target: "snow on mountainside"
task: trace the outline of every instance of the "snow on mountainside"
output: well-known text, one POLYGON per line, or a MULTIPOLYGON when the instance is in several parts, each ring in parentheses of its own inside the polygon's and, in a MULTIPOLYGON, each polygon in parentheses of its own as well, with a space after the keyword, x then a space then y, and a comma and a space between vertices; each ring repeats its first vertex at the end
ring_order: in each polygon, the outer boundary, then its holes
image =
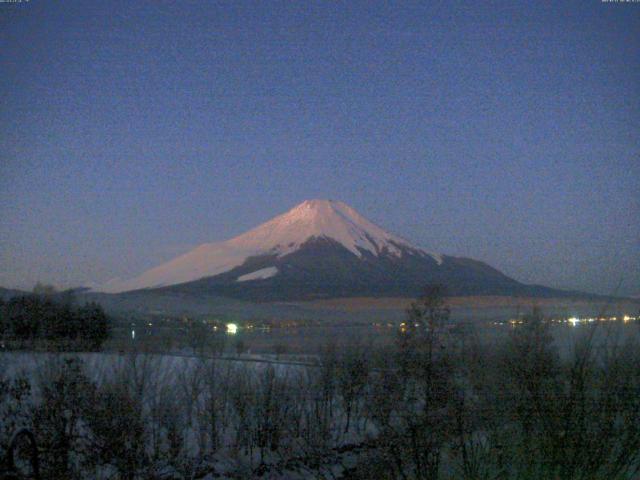
MULTIPOLYGON (((419 249, 403 239, 387 232, 362 216, 352 208, 342 202, 325 200, 307 200, 289 211, 241 235, 227 241, 200 245, 195 249, 164 264, 150 270, 131 280, 123 281, 116 279, 105 284, 100 290, 106 292, 120 292, 137 289, 167 286, 191 281, 220 274, 242 265, 247 258, 258 255, 269 254, 282 257, 296 251, 307 241, 312 238, 330 238, 339 243, 356 256, 361 257, 365 251, 377 257, 382 254, 399 257, 405 249, 431 256, 438 264, 442 264, 442 257, 419 249)), ((277 269, 258 273, 258 279, 261 273, 266 273, 270 276, 277 275, 277 269)))
POLYGON ((275 275, 278 273, 277 267, 268 267, 243 275, 239 276, 236 281, 239 282, 254 280, 261 280, 273 277, 275 275))

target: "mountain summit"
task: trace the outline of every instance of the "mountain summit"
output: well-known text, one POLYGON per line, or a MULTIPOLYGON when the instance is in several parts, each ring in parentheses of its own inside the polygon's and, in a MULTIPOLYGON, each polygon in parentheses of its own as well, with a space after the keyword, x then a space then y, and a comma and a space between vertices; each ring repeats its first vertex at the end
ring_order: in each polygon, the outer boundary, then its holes
POLYGON ((257 243, 263 246, 269 246, 283 255, 299 248, 304 242, 313 237, 319 238, 323 237, 332 239, 338 242, 358 257, 365 251, 377 256, 385 250, 392 254, 399 255, 403 246, 413 248, 407 241, 387 232, 365 218, 352 208, 342 202, 329 200, 307 200, 281 215, 232 241, 257 243))
MULTIPOLYGON (((243 234, 224 242, 210 243, 204 244, 166 263, 145 272, 139 276, 128 281, 112 280, 101 289, 108 292, 119 292, 137 289, 162 287, 212 276, 228 271, 242 264, 247 258, 265 254, 283 257, 296 251, 310 239, 329 239, 338 243, 359 258, 366 253, 376 256, 384 254, 399 256, 404 249, 419 250, 407 241, 384 230, 368 220, 351 207, 339 201, 317 199, 304 201, 287 212, 276 217, 243 234)), ((440 256, 430 253, 436 261, 441 261, 440 256)))
POLYGON ((215 294, 257 300, 281 300, 354 295, 397 296, 415 295, 428 283, 445 283, 454 294, 533 294, 552 290, 522 284, 479 261, 430 253, 379 227, 342 202, 330 200, 307 200, 288 211, 235 238, 222 242, 204 244, 170 261, 127 281, 113 280, 101 289, 106 292, 121 292, 144 289, 159 289, 202 294, 215 294))

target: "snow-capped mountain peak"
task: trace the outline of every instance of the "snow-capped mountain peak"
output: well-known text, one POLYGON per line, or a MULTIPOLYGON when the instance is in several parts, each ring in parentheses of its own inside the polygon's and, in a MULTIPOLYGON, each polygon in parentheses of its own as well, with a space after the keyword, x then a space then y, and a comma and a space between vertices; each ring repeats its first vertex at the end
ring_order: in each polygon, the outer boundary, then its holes
POLYGON ((406 241, 385 231, 362 216, 352 208, 342 202, 329 200, 307 200, 285 213, 276 217, 252 230, 229 241, 230 244, 241 246, 258 246, 272 250, 282 256, 292 252, 311 237, 325 237, 335 240, 357 256, 361 256, 363 251, 368 251, 377 256, 385 247, 390 254, 400 254, 399 246, 415 248, 406 241))
POLYGON ((438 264, 442 262, 441 256, 422 251, 403 239, 387 232, 362 216, 352 208, 342 202, 329 200, 307 200, 288 211, 247 232, 227 241, 200 245, 191 251, 128 281, 113 280, 103 287, 102 291, 115 292, 172 285, 220 274, 242 265, 247 258, 262 255, 275 255, 282 257, 294 252, 312 238, 327 238, 339 243, 359 258, 367 252, 375 256, 382 255, 401 256, 406 249, 433 257, 438 264))

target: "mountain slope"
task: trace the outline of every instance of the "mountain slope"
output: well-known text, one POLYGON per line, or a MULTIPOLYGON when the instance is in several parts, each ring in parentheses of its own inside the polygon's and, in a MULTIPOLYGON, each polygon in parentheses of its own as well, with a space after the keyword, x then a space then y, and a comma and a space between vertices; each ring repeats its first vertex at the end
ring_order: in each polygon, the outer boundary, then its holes
POLYGON ((512 295, 555 296, 569 293, 538 286, 525 285, 510 278, 490 266, 475 260, 431 253, 414 246, 405 240, 384 230, 366 219, 344 203, 325 200, 309 200, 246 233, 225 242, 205 244, 171 261, 150 270, 131 280, 110 282, 102 291, 118 292, 145 289, 188 294, 217 295, 252 300, 290 300, 352 296, 415 296, 429 283, 444 283, 453 295, 512 295))
MULTIPOLYGON (((150 270, 133 279, 125 281, 118 279, 109 282, 99 290, 107 292, 119 292, 144 288, 153 288, 182 283, 226 272, 242 264, 247 258, 260 255, 274 255, 282 257, 296 251, 309 239, 315 237, 331 238, 339 243, 355 256, 360 257, 366 252, 376 255, 385 252, 394 255, 400 255, 402 248, 418 250, 403 239, 387 232, 363 217, 353 209, 342 202, 322 200, 307 200, 289 211, 239 236, 224 242, 204 244, 177 258, 150 270)), ((435 260, 439 262, 439 255, 431 254, 435 260)))
POLYGON ((0 287, 0 299, 5 301, 10 299, 14 297, 28 295, 30 292, 15 289, 11 289, 0 287))
POLYGON ((366 252, 358 258, 336 241, 324 237, 314 237, 303 244, 298 250, 282 257, 275 255, 262 255, 249 258, 241 265, 225 273, 191 282, 157 289, 158 292, 204 295, 213 294, 242 299, 261 301, 294 300, 358 296, 392 296, 411 297, 419 295, 427 283, 444 283, 452 295, 512 295, 535 296, 561 296, 567 293, 543 287, 526 285, 516 281, 487 265, 471 259, 443 256, 440 263, 427 254, 404 252, 401 256, 385 255, 375 256, 366 252), (254 272, 262 272, 268 269, 278 272, 265 278, 248 281, 242 279, 254 272))

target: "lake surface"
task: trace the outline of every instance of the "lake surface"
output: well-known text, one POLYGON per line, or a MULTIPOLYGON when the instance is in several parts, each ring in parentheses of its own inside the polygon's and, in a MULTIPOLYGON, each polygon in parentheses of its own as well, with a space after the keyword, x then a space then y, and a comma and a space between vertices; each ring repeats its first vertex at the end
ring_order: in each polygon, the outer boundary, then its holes
MULTIPOLYGON (((279 348, 291 353, 315 353, 328 344, 334 343, 339 346, 353 345, 370 346, 383 346, 391 344, 397 337, 398 327, 394 326, 345 325, 308 326, 292 328, 275 328, 268 331, 256 330, 239 330, 237 334, 227 336, 227 345, 231 347, 239 342, 243 343, 244 347, 255 353, 271 352, 279 348)), ((550 331, 560 352, 570 354, 579 343, 591 335, 596 345, 605 345, 622 344, 632 339, 640 340, 640 321, 608 321, 604 322, 580 323, 574 325, 569 323, 551 324, 550 331)), ((514 328, 522 328, 508 323, 479 322, 474 324, 463 323, 466 334, 477 338, 483 343, 489 344, 502 342, 514 328)))

